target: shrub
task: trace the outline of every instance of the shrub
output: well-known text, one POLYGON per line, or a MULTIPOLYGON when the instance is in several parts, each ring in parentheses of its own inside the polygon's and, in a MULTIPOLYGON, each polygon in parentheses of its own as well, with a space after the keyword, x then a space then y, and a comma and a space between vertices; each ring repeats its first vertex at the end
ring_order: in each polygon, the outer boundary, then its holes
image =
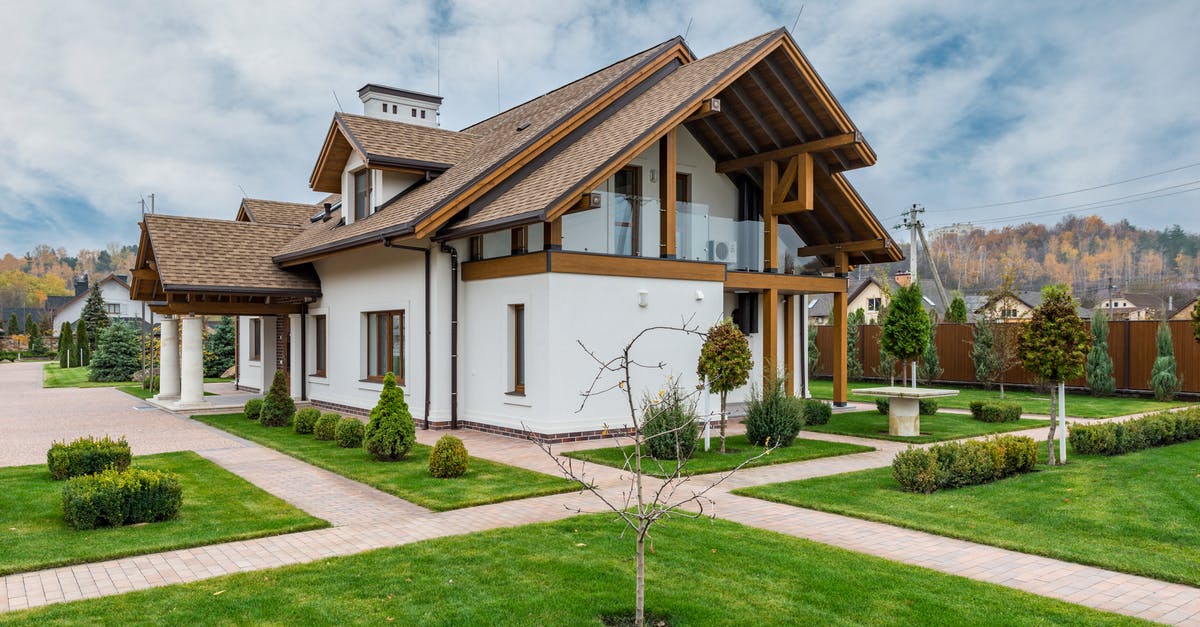
POLYGON ((313 433, 316 440, 335 440, 337 427, 343 417, 336 413, 325 413, 318 418, 313 427, 313 433))
MULTIPOLYGON (((922 416, 931 416, 936 414, 939 409, 939 405, 937 401, 930 399, 925 399, 918 402, 918 414, 922 416)), ((881 414, 888 415, 890 410, 890 399, 886 398, 879 398, 875 401, 877 411, 881 414)))
POLYGON ((766 384, 760 394, 756 386, 752 388, 746 410, 744 422, 748 439, 757 446, 773 446, 786 447, 791 445, 804 424, 805 407, 803 402, 787 392, 785 388, 786 377, 772 377, 766 384))
POLYGON ((344 448, 357 448, 362 447, 363 443, 365 428, 363 423, 358 419, 351 417, 346 417, 338 421, 335 432, 335 439, 339 447, 344 448))
POLYGON ((171 473, 133 468, 122 471, 113 468, 96 474, 71 478, 64 487, 62 497, 63 516, 66 524, 77 530, 168 520, 176 516, 182 504, 182 487, 177 476, 171 473))
POLYGON ((645 398, 642 426, 645 453, 656 459, 673 460, 685 460, 691 457, 695 449, 699 433, 695 418, 694 406, 677 386, 672 385, 660 398, 645 398))
POLYGON ((365 430, 364 446, 372 458, 381 461, 397 461, 405 457, 415 441, 415 425, 404 398, 403 391, 396 386, 394 374, 389 372, 384 379, 384 387, 380 395, 380 400, 370 413, 370 419, 365 430))
POLYGON ((832 407, 828 404, 819 400, 813 399, 804 399, 802 403, 803 425, 820 425, 827 424, 831 418, 832 414, 832 407))
POLYGON ((286 373, 281 370, 277 370, 270 388, 264 400, 260 417, 260 422, 265 426, 274 427, 287 426, 291 423, 296 411, 294 402, 289 393, 286 373))
POLYGON ((1069 439, 1075 451, 1082 454, 1117 455, 1153 447, 1200 439, 1200 409, 1193 408, 1182 412, 1165 412, 1151 415, 1121 423, 1072 424, 1069 431, 1069 439))
POLYGON ((888 415, 890 411, 890 400, 887 398, 877 398, 875 401, 876 408, 879 414, 888 415))
MULTIPOLYGON (((466 472, 469 459, 467 450, 463 442, 457 437, 445 435, 438 440, 430 454, 429 463, 429 471, 435 478, 451 478, 460 477, 466 472)), ((692 446, 694 447, 696 438, 692 438, 692 446)))
POLYGON ((985 403, 984 401, 971 401, 969 405, 970 411, 973 419, 978 420, 983 420, 983 410, 985 403))
POLYGON ((124 437, 115 441, 106 436, 100 440, 89 436, 75 440, 70 443, 54 442, 47 453, 48 465, 51 477, 56 480, 97 473, 111 467, 121 470, 127 469, 131 461, 131 449, 124 437))
POLYGON ((132 327, 124 322, 118 321, 103 328, 98 337, 96 350, 91 358, 88 377, 90 381, 107 382, 118 382, 131 380, 133 374, 140 369, 141 351, 139 339, 132 327))
POLYGON ((307 407, 297 411, 293 426, 295 432, 299 434, 309 434, 313 433, 313 429, 321 414, 319 409, 312 407, 307 407))
POLYGON ((938 490, 988 483, 999 479, 1033 470, 1036 464, 1036 442, 1030 437, 1006 435, 988 439, 944 443, 924 449, 912 448, 897 454, 892 463, 893 476, 905 491, 928 493, 938 490))
POLYGON ((142 379, 142 388, 148 390, 160 390, 160 378, 158 374, 154 376, 147 376, 142 379))
POLYGON ((1182 382, 1178 375, 1170 328, 1165 322, 1161 322, 1156 333, 1157 357, 1153 363, 1150 384, 1157 401, 1172 401, 1181 390, 1182 382))
POLYGON ((247 401, 244 406, 244 414, 247 419, 258 421, 260 418, 264 402, 263 399, 255 398, 247 401))

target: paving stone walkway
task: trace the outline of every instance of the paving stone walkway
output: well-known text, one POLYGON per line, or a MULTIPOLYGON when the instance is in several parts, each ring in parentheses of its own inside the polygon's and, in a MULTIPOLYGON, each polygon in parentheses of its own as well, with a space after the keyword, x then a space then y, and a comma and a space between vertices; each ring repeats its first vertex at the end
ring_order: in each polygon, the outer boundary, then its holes
MULTIPOLYGON (((42 390, 29 365, 1 372, 0 407, 10 407, 0 421, 5 434, 30 430, 11 451, 7 441, 0 449, 0 465, 42 462, 47 440, 89 433, 103 423, 114 434, 135 430, 130 440, 137 451, 193 450, 313 515, 331 521, 331 528, 0 577, 0 612, 306 562, 434 538, 565 518, 579 510, 599 512, 600 505, 591 494, 569 493, 437 513, 194 421, 158 411, 133 410, 138 400, 111 389, 42 390)), ((873 452, 742 470, 712 492, 718 517, 765 529, 1101 609, 1172 624, 1200 626, 1200 589, 1105 570, 846 517, 738 496, 728 492, 740 487, 808 478, 885 466, 905 443, 805 432, 802 437, 872 445, 873 452)), ((547 473, 557 473, 557 465, 537 447, 524 441, 471 431, 457 432, 473 455, 547 473)), ((611 497, 618 497, 628 480, 619 469, 588 464, 588 475, 611 497)), ((612 446, 608 440, 556 446, 555 451, 612 446)), ((444 433, 418 431, 418 440, 430 444, 444 433)), ((1046 428, 1019 432, 1044 439, 1046 428)), ((694 479, 700 486, 714 474, 694 479)))

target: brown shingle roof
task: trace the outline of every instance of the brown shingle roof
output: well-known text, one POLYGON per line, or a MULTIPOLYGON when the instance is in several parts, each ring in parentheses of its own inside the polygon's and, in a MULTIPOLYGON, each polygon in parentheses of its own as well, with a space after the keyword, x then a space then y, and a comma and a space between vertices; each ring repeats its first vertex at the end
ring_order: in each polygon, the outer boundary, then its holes
POLYGON ((256 223, 292 226, 302 226, 308 224, 311 217, 319 211, 319 206, 311 204, 245 198, 242 202, 242 208, 247 214, 251 221, 256 223))
POLYGON ((480 138, 472 134, 338 112, 335 117, 349 133, 353 142, 370 158, 377 157, 449 167, 464 159, 480 138))
POLYGON ((154 253, 159 279, 167 291, 253 291, 259 293, 320 294, 320 283, 309 266, 297 269, 281 269, 271 262, 271 254, 300 233, 300 227, 154 214, 144 215, 144 222, 154 253))

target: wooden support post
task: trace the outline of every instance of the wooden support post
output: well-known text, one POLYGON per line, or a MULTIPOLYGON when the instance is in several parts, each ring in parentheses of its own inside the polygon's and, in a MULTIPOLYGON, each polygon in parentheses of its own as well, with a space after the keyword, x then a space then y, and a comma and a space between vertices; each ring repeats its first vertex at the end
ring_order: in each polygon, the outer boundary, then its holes
POLYGON ((813 176, 814 164, 812 155, 809 153, 802 153, 796 157, 797 161, 796 189, 797 197, 797 201, 803 211, 811 211, 815 208, 814 199, 814 183, 813 176))
POLYGON ((763 166, 763 207, 762 214, 764 225, 764 257, 763 272, 776 272, 778 267, 778 239, 777 235, 778 227, 778 219, 772 208, 772 202, 775 197, 777 184, 779 180, 778 164, 772 160, 767 160, 763 166))
POLYGON ((763 384, 765 390, 771 379, 775 376, 778 363, 778 345, 779 331, 778 299, 779 294, 777 289, 767 289, 762 292, 762 362, 763 384))
POLYGON ((848 294, 844 291, 833 293, 833 304, 831 319, 833 326, 832 370, 833 378, 833 401, 836 406, 845 406, 848 400, 848 331, 847 302, 848 294))
POLYGON ((659 142, 660 229, 660 257, 669 259, 677 257, 676 228, 677 198, 676 166, 677 162, 677 153, 676 130, 672 128, 659 142))
POLYGON ((544 223, 543 228, 543 250, 562 250, 562 219, 560 218, 544 223))
POLYGON ((786 379, 785 388, 788 394, 795 394, 797 389, 796 383, 797 379, 797 370, 795 366, 795 340, 796 334, 795 295, 784 295, 784 327, 783 340, 784 348, 784 369, 786 373, 786 379))

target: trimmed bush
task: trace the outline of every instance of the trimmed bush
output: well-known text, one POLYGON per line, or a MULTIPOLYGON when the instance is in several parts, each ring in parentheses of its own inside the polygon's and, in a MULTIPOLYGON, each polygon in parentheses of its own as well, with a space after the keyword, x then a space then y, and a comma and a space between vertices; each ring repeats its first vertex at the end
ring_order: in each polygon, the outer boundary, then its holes
POLYGON ((973 419, 983 421, 983 408, 986 403, 983 401, 971 401, 969 405, 970 411, 973 419))
MULTIPOLYGON (((918 414, 921 416, 931 416, 936 414, 939 409, 939 405, 936 400, 928 399, 918 401, 918 414)), ((890 399, 886 398, 879 398, 875 401, 877 411, 881 414, 888 415, 890 411, 890 399)))
POLYGON ((335 439, 338 446, 342 448, 358 448, 363 446, 363 442, 365 429, 364 424, 358 419, 351 417, 346 417, 338 421, 335 432, 335 439))
POLYGON ((1200 439, 1200 409, 1193 408, 1188 410, 1176 412, 1164 412, 1120 423, 1071 424, 1069 431, 1069 440, 1075 451, 1080 454, 1117 455, 1148 448, 1200 439))
POLYGON ((98 473, 112 467, 121 472, 129 467, 131 460, 131 449, 124 437, 115 441, 108 437, 97 439, 90 436, 77 439, 69 443, 55 441, 47 453, 48 466, 52 479, 61 480, 73 477, 98 473))
POLYGON ((260 418, 263 405, 263 399, 255 398, 247 401, 244 406, 244 414, 247 419, 258 421, 260 418))
POLYGON ((751 390, 744 421, 747 436, 751 443, 757 446, 771 446, 786 447, 791 445, 804 424, 805 406, 801 400, 787 393, 785 386, 786 379, 782 377, 772 377, 765 385, 761 393, 755 385, 751 390))
MULTIPOLYGON (((467 450, 463 442, 457 437, 445 435, 438 440, 430 454, 429 463, 429 473, 436 478, 453 478, 460 477, 466 472, 469 459, 467 450)), ((693 446, 696 438, 692 438, 693 446)))
POLYGON ((177 515, 182 504, 182 487, 176 474, 132 468, 122 471, 113 468, 96 474, 76 477, 67 481, 62 494, 63 515, 67 525, 78 530, 169 520, 177 515))
POLYGON ((828 423, 832 415, 832 407, 828 404, 822 401, 814 399, 805 399, 802 401, 803 425, 823 425, 828 423))
POLYGON ((995 403, 982 403, 978 418, 974 412, 975 408, 972 406, 972 417, 983 422, 993 423, 1014 422, 1020 420, 1022 413, 1022 409, 1019 404, 1010 402, 999 402, 995 403))
POLYGON ((294 431, 299 434, 309 434, 313 433, 313 429, 321 414, 319 409, 312 407, 307 407, 297 411, 293 425, 294 431))
POLYGON ((325 413, 318 418, 313 427, 313 433, 316 440, 334 440, 336 436, 336 430, 342 418, 338 413, 325 413))
POLYGON ((682 391, 677 387, 673 387, 657 399, 647 398, 644 402, 645 410, 643 414, 642 433, 644 440, 644 451, 654 458, 662 460, 685 460, 691 457, 695 449, 699 433, 695 418, 694 406, 684 398, 682 391))
POLYGON ((281 370, 277 370, 270 388, 263 402, 262 409, 259 420, 264 426, 273 427, 289 426, 296 412, 295 404, 289 393, 286 373, 281 370))
POLYGON ((1027 436, 1006 435, 987 439, 944 443, 924 449, 912 448, 897 454, 892 463, 893 476, 905 491, 929 493, 939 490, 982 484, 1033 470, 1037 461, 1036 442, 1027 436))
POLYGON ((364 447, 372 458, 379 461, 398 461, 405 457, 415 441, 415 425, 404 398, 403 391, 397 387, 394 374, 390 372, 384 377, 384 385, 378 404, 372 409, 365 433, 364 447))

